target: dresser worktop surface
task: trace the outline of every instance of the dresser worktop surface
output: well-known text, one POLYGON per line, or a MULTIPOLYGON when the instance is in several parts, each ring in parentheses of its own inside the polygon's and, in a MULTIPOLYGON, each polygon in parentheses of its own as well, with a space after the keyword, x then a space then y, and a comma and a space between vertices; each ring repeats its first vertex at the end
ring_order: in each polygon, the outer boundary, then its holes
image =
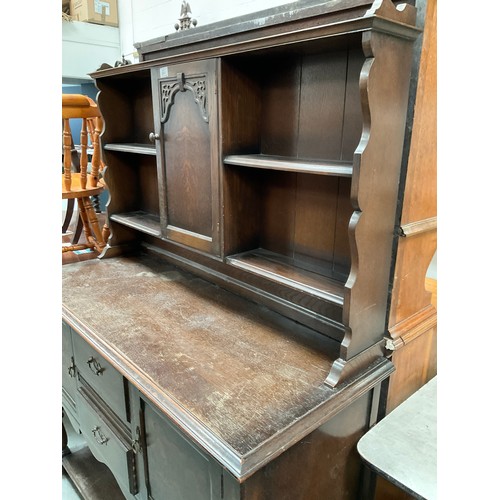
POLYGON ((62 269, 62 292, 63 318, 150 400, 199 444, 223 462, 236 475, 243 476, 256 469, 346 406, 353 397, 369 390, 391 372, 392 364, 383 358, 348 383, 332 388, 324 383, 333 362, 338 356, 339 344, 262 306, 249 301, 154 257, 142 255, 89 261, 66 265, 62 269))

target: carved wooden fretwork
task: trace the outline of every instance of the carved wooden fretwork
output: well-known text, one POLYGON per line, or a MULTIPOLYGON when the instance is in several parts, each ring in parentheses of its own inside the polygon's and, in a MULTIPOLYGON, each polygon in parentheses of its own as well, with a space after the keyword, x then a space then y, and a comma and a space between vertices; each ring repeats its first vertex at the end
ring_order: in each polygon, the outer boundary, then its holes
POLYGON ((160 90, 161 96, 161 123, 164 123, 168 120, 171 108, 174 103, 175 95, 179 92, 184 92, 188 90, 192 92, 196 103, 198 104, 203 120, 208 123, 209 120, 206 103, 206 75, 187 77, 182 73, 177 73, 176 80, 162 81, 160 90))

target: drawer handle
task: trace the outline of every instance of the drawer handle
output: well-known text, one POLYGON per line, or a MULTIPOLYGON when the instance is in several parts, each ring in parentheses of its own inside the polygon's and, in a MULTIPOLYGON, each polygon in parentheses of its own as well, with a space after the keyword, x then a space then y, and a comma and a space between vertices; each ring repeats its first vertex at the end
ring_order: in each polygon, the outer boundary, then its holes
POLYGON ((105 368, 102 368, 100 364, 95 358, 91 356, 88 360, 87 363, 90 369, 96 376, 100 376, 103 372, 105 368))
POLYGON ((160 139, 160 138, 159 134, 152 132, 149 135, 149 139, 151 143, 153 143, 158 140, 160 139))
POLYGON ((71 378, 75 377, 76 375, 76 367, 74 363, 74 359, 75 358, 71 357, 71 364, 68 368, 68 373, 71 378))
POLYGON ((102 445, 107 443, 109 439, 102 434, 99 427, 95 426, 92 430, 93 435, 98 444, 102 445))
POLYGON ((136 431, 137 439, 132 440, 131 446, 135 454, 142 453, 142 446, 141 444, 142 440, 140 430, 138 426, 136 427, 136 431))

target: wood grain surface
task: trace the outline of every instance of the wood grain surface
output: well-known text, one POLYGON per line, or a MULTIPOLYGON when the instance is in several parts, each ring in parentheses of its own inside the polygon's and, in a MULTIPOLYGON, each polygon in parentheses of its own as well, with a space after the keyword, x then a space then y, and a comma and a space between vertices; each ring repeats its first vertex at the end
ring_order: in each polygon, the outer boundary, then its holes
POLYGON ((382 359, 382 369, 378 375, 364 375, 344 386, 333 389, 324 384, 332 362, 338 354, 338 343, 322 336, 262 306, 255 304, 159 260, 144 256, 89 261, 63 267, 63 316, 90 343, 122 373, 148 395, 167 415, 176 413, 180 425, 189 433, 195 433, 197 425, 214 440, 220 442, 242 461, 263 448, 267 457, 282 451, 283 442, 289 447, 306 433, 341 410, 355 395, 365 393, 389 373, 391 363, 382 359), (266 441, 274 441, 280 445, 266 450, 266 441))

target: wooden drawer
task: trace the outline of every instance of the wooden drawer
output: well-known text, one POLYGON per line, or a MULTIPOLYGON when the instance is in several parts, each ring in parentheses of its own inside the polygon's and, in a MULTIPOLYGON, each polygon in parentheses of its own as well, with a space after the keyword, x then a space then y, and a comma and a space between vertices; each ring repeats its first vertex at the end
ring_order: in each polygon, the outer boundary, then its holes
POLYGON ((90 449, 96 458, 107 465, 113 474, 117 482, 127 498, 131 498, 138 492, 136 471, 135 454, 132 448, 132 441, 125 428, 117 421, 98 397, 82 385, 78 390, 77 399, 82 434, 83 434, 90 449))
POLYGON ((127 383, 123 376, 106 360, 100 355, 83 339, 78 335, 74 335, 73 344, 74 348, 75 362, 80 376, 88 383, 124 423, 129 421, 128 403, 126 395, 127 383))

